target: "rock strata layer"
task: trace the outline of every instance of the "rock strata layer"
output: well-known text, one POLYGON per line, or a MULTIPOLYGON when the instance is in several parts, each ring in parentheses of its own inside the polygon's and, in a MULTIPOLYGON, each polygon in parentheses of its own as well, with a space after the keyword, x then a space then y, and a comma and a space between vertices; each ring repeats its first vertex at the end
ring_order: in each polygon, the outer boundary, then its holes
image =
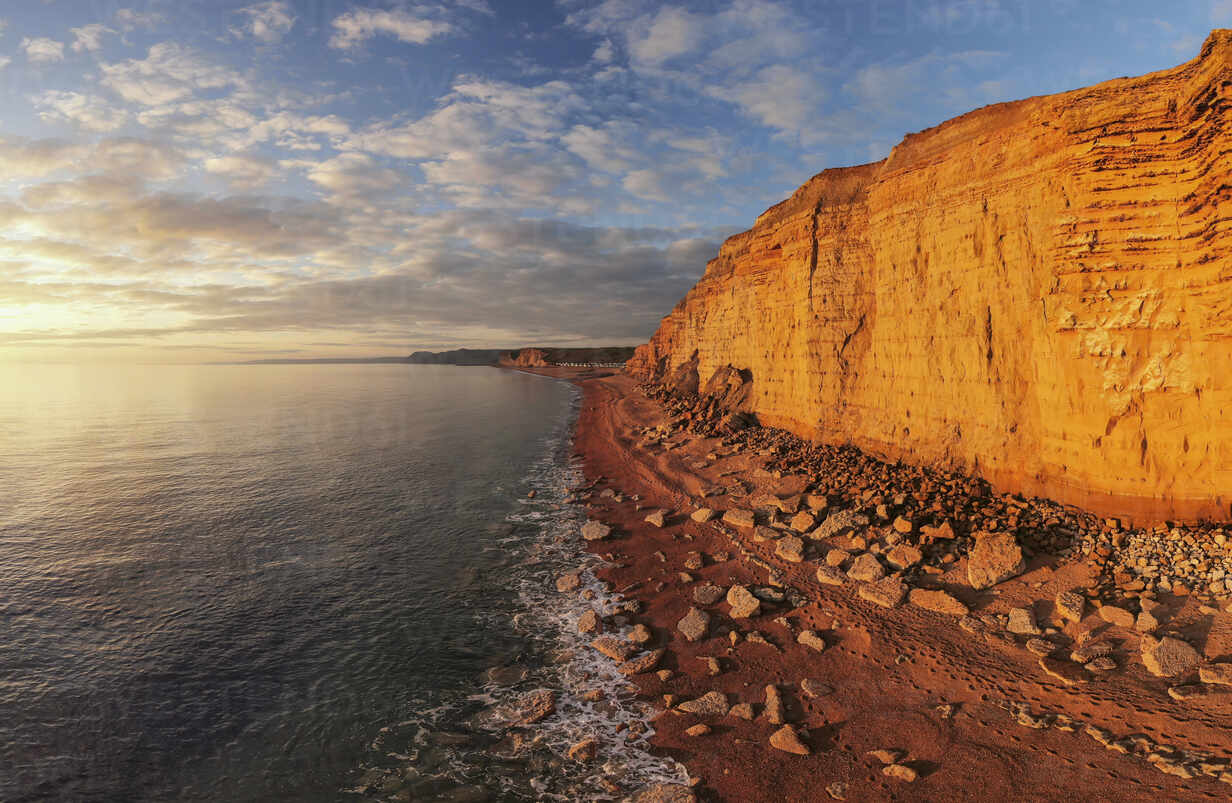
POLYGON ((1232 168, 1232 31, 1214 31, 1195 60, 1173 69, 1060 94, 986 107, 906 138, 881 162, 823 172, 760 217, 753 229, 728 239, 699 281, 628 364, 633 374, 720 400, 727 430, 745 425, 743 415, 833 444, 850 443, 878 456, 977 473, 1003 490, 1042 495, 1139 520, 1227 518, 1232 477, 1232 389, 1225 367, 1232 354, 1232 307, 1227 302, 1232 274, 1232 198, 1225 181, 1232 168))

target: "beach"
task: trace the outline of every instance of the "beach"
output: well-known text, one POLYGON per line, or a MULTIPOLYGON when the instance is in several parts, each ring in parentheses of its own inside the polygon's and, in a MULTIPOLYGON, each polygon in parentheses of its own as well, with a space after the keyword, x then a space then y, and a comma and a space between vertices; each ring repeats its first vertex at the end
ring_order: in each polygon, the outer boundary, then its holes
POLYGON ((687 767, 691 788, 655 788, 643 799, 760 800, 1044 800, 1225 799, 1228 794, 1232 692, 1220 661, 1232 651, 1232 620, 1221 594, 1171 584, 1174 594, 1113 568, 1120 550, 1103 554, 1104 539, 1125 546, 1138 534, 1072 508, 996 495, 979 483, 881 463, 837 449, 828 454, 830 477, 799 469, 807 446, 780 432, 755 427, 709 438, 687 431, 684 405, 621 374, 600 376, 557 368, 545 371, 579 382, 584 394, 574 444, 588 482, 574 497, 612 533, 587 545, 605 561, 596 573, 607 587, 637 604, 618 619, 600 609, 590 622, 618 641, 637 631, 643 650, 663 650, 649 670, 628 675, 654 709, 652 747, 687 767))

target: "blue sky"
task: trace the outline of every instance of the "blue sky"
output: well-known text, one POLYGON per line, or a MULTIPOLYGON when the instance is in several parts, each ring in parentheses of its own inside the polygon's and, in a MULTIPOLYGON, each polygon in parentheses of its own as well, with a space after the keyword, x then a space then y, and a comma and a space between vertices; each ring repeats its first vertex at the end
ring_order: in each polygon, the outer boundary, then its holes
POLYGON ((1232 24, 1232 0, 1194 0, 1179 3, 1048 0, 732 0, 662 3, 639 0, 456 0, 452 2, 19 0, 0 7, 0 358, 170 361, 403 353, 423 347, 641 343, 699 275, 722 241, 825 167, 880 160, 903 135, 984 105, 1174 66, 1195 56, 1209 29, 1232 24))

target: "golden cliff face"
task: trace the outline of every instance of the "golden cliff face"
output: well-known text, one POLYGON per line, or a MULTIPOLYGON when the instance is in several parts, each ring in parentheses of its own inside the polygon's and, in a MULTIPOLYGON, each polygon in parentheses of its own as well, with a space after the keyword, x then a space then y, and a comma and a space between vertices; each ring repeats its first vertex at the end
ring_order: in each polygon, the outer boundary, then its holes
POLYGON ((764 422, 831 443, 850 443, 882 457, 960 469, 984 476, 1002 490, 1042 495, 1139 520, 1229 518, 1232 499, 1232 131, 1232 31, 1215 31, 1195 60, 1173 70, 978 110, 907 138, 883 162, 822 172, 723 246, 702 277, 628 364, 633 374, 658 380, 696 355, 701 383, 726 364, 752 373, 747 405, 764 422))

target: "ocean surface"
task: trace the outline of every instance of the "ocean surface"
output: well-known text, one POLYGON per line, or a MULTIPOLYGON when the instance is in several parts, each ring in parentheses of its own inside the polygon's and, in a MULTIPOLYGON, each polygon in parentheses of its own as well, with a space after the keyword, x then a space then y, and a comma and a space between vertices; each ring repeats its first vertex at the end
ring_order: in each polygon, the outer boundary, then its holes
MULTIPOLYGON (((580 476, 568 453, 579 393, 568 383, 491 368, 390 365, 258 366, 0 366, 0 800, 244 801, 605 799, 600 784, 607 778, 613 799, 639 783, 680 778, 678 769, 619 732, 645 713, 610 668, 585 657, 569 606, 550 586, 557 573, 586 561, 575 535, 584 513, 567 498, 580 476), (523 694, 542 687, 557 689, 560 713, 544 724, 528 748, 507 727, 523 694), (606 745, 600 764, 583 766, 562 758, 571 741, 592 733, 606 745), (578 688, 609 683, 608 699, 598 705, 580 701, 578 688)), ((589 575, 598 606, 616 603, 589 575)))

